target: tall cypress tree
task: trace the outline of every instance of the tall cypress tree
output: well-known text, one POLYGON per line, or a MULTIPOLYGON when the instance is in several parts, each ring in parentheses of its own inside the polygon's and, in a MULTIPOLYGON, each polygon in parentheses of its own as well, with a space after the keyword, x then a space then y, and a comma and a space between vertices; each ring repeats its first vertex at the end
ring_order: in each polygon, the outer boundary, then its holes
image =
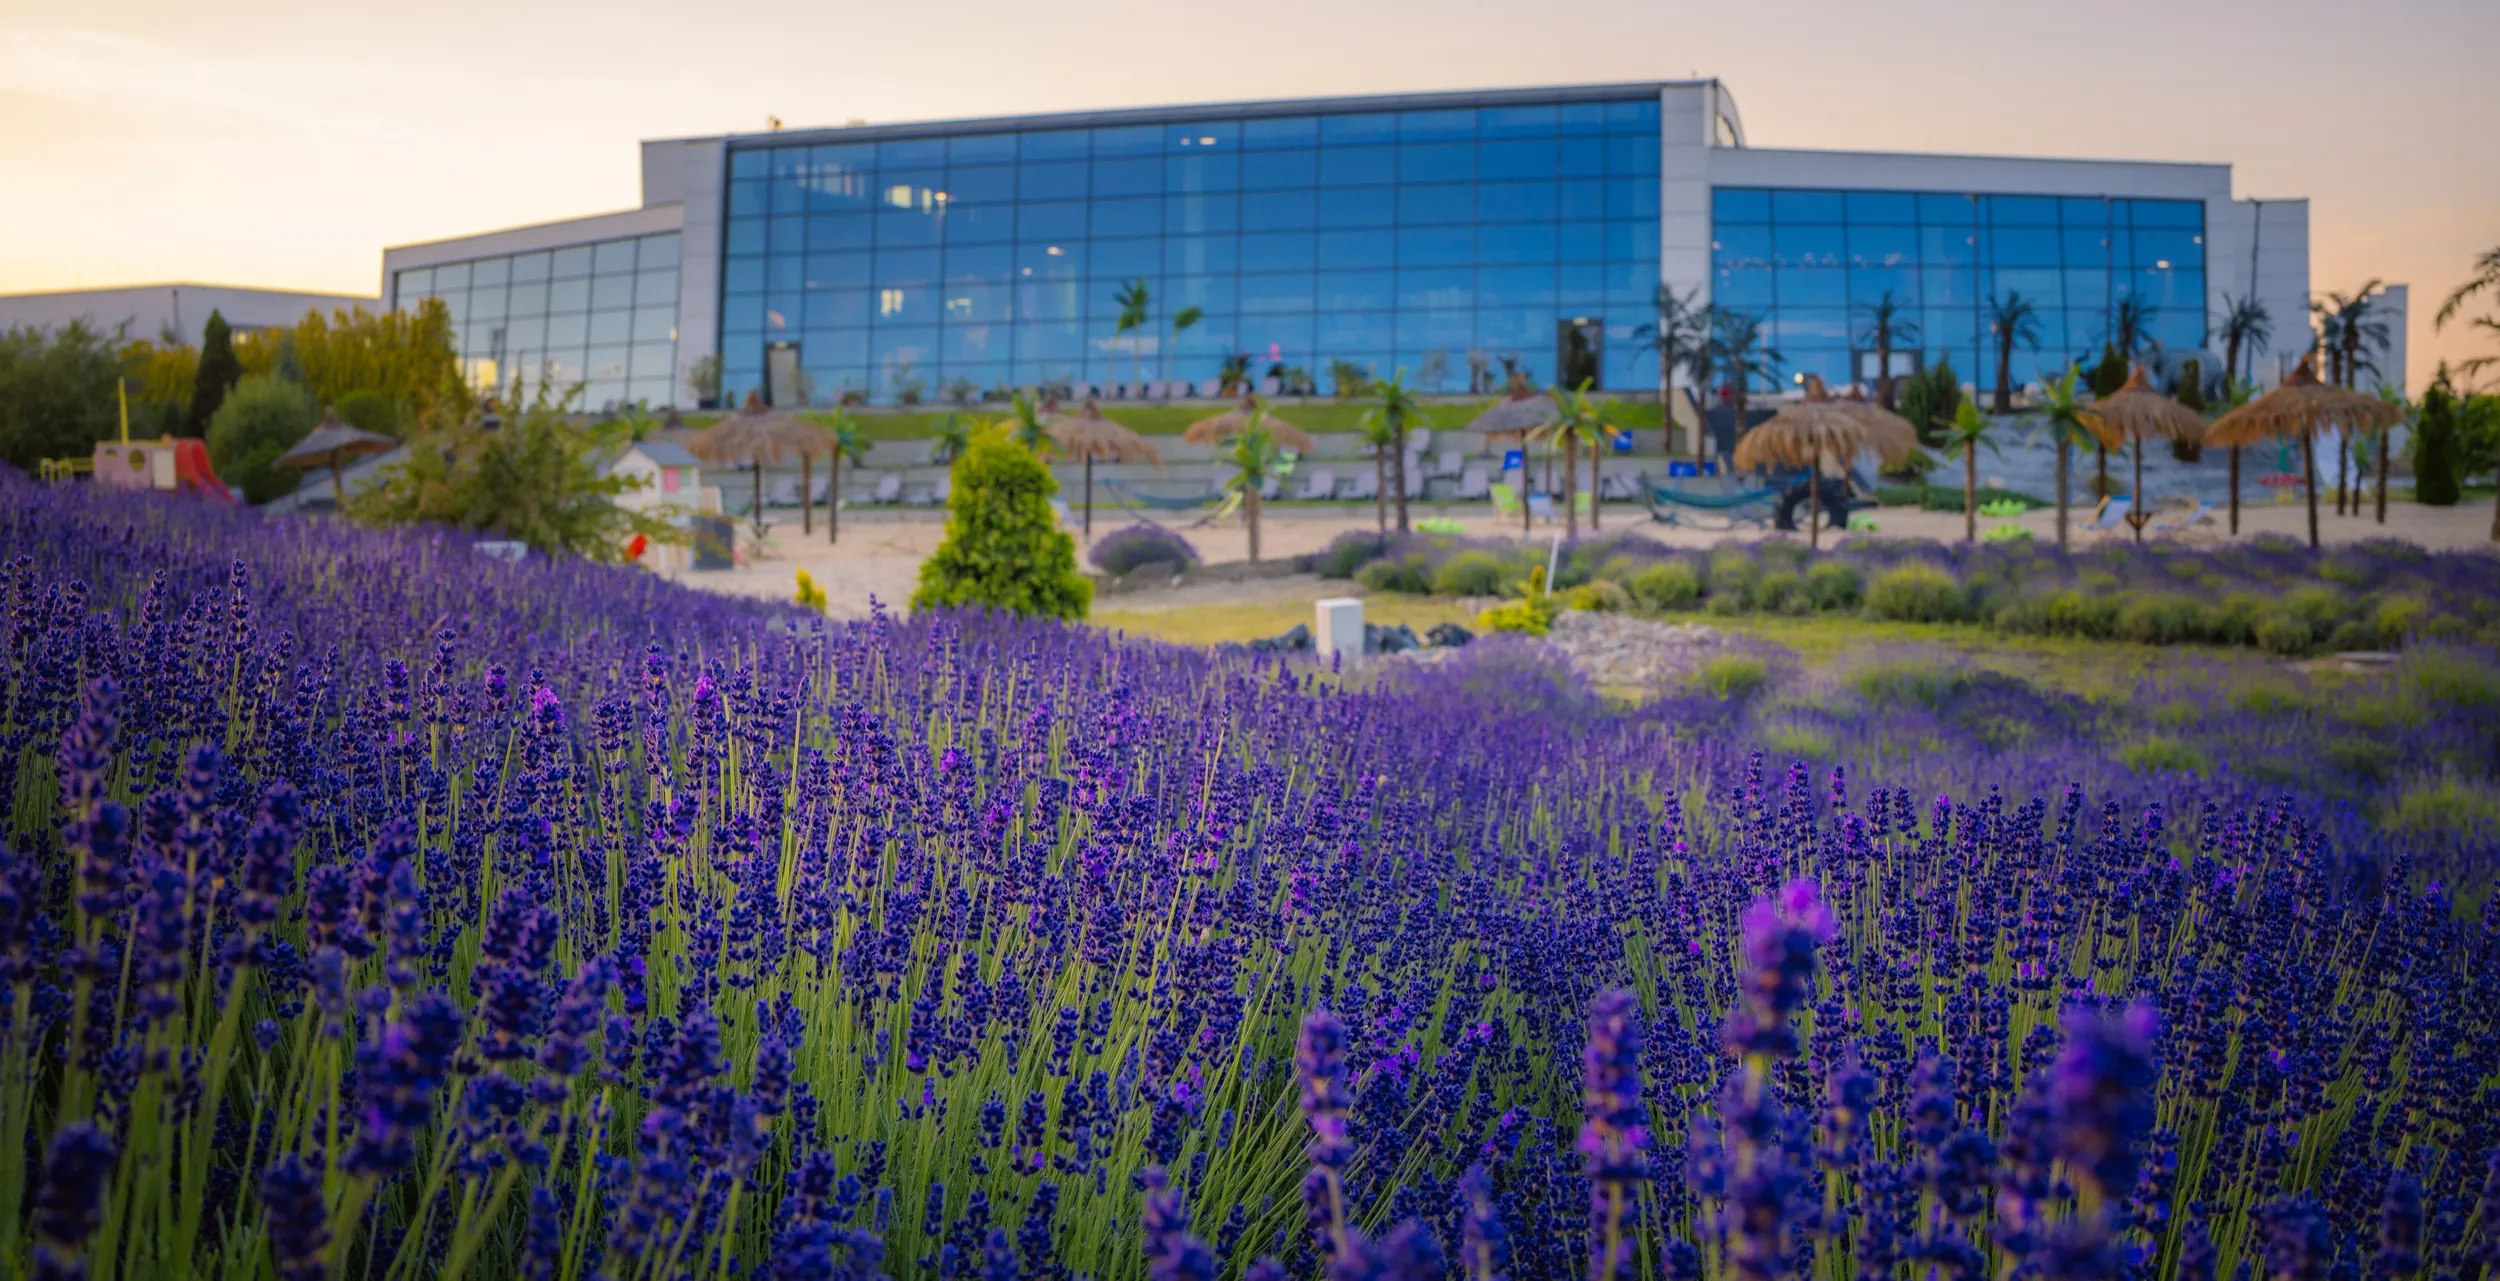
POLYGON ((210 421, 243 372, 233 348, 230 327, 219 312, 213 310, 205 325, 201 353, 189 414, 189 435, 204 438, 210 421))

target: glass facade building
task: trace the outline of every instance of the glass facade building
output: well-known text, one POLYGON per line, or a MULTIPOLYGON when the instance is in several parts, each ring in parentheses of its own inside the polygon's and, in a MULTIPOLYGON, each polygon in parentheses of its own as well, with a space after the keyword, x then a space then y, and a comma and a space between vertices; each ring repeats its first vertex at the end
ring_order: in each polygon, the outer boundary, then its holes
POLYGON ((2015 291, 2036 306, 2040 345, 2015 349, 2010 377, 2019 386, 2075 360, 2096 361, 2120 300, 2131 296, 2150 311, 2149 336, 2172 350, 2201 348, 2207 339, 2205 204, 2190 200, 2061 197, 1912 191, 1717 187, 1712 193, 1712 302, 1765 318, 1768 344, 1785 358, 1780 380, 1811 372, 1838 386, 1874 366, 1851 355, 1868 349, 1866 308, 1889 292, 1920 336, 1896 345, 1951 360, 1965 381, 1994 386, 1997 354, 1988 323, 1990 301, 2015 291))
POLYGON ((392 307, 413 308, 427 298, 440 298, 448 308, 470 382, 480 388, 509 388, 517 375, 534 391, 542 381, 559 390, 580 382, 585 389, 579 403, 592 408, 631 401, 665 404, 675 399, 680 234, 668 232, 517 254, 500 255, 398 270, 392 274, 389 297, 392 307))
POLYGON ((917 387, 933 398, 945 387, 1214 379, 1229 355, 1247 355, 1255 376, 1283 364, 1322 380, 1335 360, 1385 373, 1441 367, 1445 390, 1464 389, 1471 352, 1495 371, 1508 356, 1538 378, 1551 378, 1559 320, 1597 319, 1608 327, 1606 382, 1654 385, 1628 341, 1659 284, 1660 102, 1654 89, 1612 100, 1302 114, 1213 109, 1153 123, 1081 128, 947 130, 858 142, 732 138, 727 152, 718 340, 727 398, 764 385, 767 349, 790 343, 817 400, 855 389, 880 402, 917 387), (1145 325, 1122 333, 1120 291, 1142 279, 1152 302, 1145 325), (1173 317, 1193 307, 1201 318, 1175 335, 1173 317))

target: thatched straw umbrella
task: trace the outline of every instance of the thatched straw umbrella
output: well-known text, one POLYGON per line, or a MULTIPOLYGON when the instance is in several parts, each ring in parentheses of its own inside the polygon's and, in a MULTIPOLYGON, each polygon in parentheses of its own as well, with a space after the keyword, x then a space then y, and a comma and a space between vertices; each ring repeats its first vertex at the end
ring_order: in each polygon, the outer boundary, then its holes
POLYGON ((807 490, 812 478, 807 473, 812 456, 828 447, 823 428, 805 419, 764 405, 760 396, 752 392, 738 412, 726 415, 687 444, 690 451, 708 465, 751 465, 754 475, 754 522, 760 531, 763 521, 762 468, 796 457, 802 461, 803 471, 800 498, 804 531, 812 529, 812 505, 807 490))
POLYGON ((1819 380, 1809 380, 1807 398, 1784 406, 1771 418, 1749 430, 1737 443, 1733 464, 1740 471, 1766 466, 1808 467, 1809 546, 1819 547, 1821 467, 1826 458, 1848 460, 1872 451, 1884 464, 1906 460, 1916 445, 1915 431, 1906 420, 1866 401, 1854 403, 1830 398, 1819 380))
MULTIPOLYGON (((1561 407, 1552 395, 1532 387, 1524 375, 1513 374, 1505 398, 1468 422, 1468 429, 1482 433, 1488 444, 1505 438, 1517 440, 1524 448, 1533 433, 1557 421, 1561 407)), ((1526 514, 1523 501, 1523 527, 1528 527, 1533 519, 1526 514)), ((1523 459, 1522 486, 1524 491, 1528 479, 1523 459)), ((1551 480, 1549 463, 1547 481, 1551 480)))
POLYGON ((1098 459, 1121 462, 1147 461, 1160 465, 1159 453, 1133 430, 1103 416, 1095 400, 1089 397, 1075 414, 1053 417, 1046 426, 1059 453, 1083 460, 1085 483, 1083 526, 1085 538, 1090 541, 1094 462, 1098 459))
MULTIPOLYGON (((2402 408, 2376 397, 2325 384, 2315 376, 2314 354, 2305 356, 2281 384, 2264 395, 2223 415, 2206 433, 2208 443, 2234 448, 2262 439, 2298 436, 2302 447, 2305 487, 2308 493, 2308 531, 2312 550, 2320 546, 2314 437, 2319 427, 2389 429, 2402 419, 2402 408)), ((2239 498, 2235 489, 2232 498, 2235 522, 2239 498)))
POLYGON ((333 479, 334 502, 340 510, 345 510, 341 465, 348 458, 390 451, 397 444, 393 440, 340 423, 333 408, 325 408, 323 419, 313 431, 274 461, 275 466, 299 470, 327 466, 333 479))
POLYGON ((2155 438, 2193 443, 2202 439, 2207 428, 2203 416, 2155 390, 2139 365, 2119 390, 2093 404, 2087 411, 2086 424, 2106 444, 2128 443, 2133 459, 2133 495, 2127 518, 2138 543, 2151 516, 2144 504, 2142 463, 2146 442, 2155 438))
MULTIPOLYGON (((1194 423, 1184 432, 1183 439, 1196 444, 1217 445, 1249 426, 1253 412, 1259 407, 1256 397, 1245 395, 1239 404, 1219 414, 1194 423)), ((1276 443, 1299 453, 1310 453, 1315 447, 1314 439, 1305 432, 1270 413, 1263 420, 1265 429, 1276 443)))

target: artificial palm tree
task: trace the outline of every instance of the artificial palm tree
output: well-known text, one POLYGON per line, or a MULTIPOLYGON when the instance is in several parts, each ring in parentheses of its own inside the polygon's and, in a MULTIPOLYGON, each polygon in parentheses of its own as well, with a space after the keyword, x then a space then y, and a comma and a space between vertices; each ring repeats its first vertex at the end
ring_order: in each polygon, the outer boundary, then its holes
POLYGON ((1409 530, 1408 493, 1405 468, 1408 432, 1411 427, 1430 427, 1430 418, 1421 404, 1404 385, 1405 371, 1402 367, 1392 379, 1374 382, 1373 390, 1379 402, 1366 416, 1376 415, 1387 425, 1392 441, 1390 469, 1395 488, 1396 530, 1402 534, 1409 530))
MULTIPOLYGON (((2387 326, 2373 300, 2383 288, 2381 280, 2373 278, 2352 294, 2330 291, 2311 305, 2319 320, 2318 335, 2328 361, 2328 382, 2351 391, 2364 371, 2375 372, 2374 352, 2385 347, 2389 339, 2387 326)), ((2348 514, 2359 514, 2358 494, 2352 491, 2351 453, 2355 440, 2349 432, 2339 437, 2337 453, 2337 514, 2348 514)))
POLYGON ((1009 439, 1039 455, 1050 445, 1050 438, 1044 420, 1044 410, 1030 395, 1019 393, 1013 397, 1011 418, 1001 421, 999 425, 1007 431, 1009 439))
POLYGON ((1860 346, 1874 350, 1878 357, 1877 395, 1879 401, 1886 410, 1896 409, 1894 382, 1891 370, 1891 354, 1901 342, 1917 342, 1921 336, 1919 326, 1904 314, 1908 306, 1887 289, 1873 302, 1859 305, 1862 322, 1856 339, 1860 346))
MULTIPOLYGON (((2486 251, 2475 260, 2473 275, 2449 294, 2435 315, 2435 329, 2443 329, 2467 303, 2480 294, 2488 293, 2500 298, 2500 246, 2486 251)), ((2500 363, 2500 355, 2482 355, 2465 360, 2457 367, 2460 373, 2470 378, 2479 376, 2482 371, 2500 363)), ((2500 321, 2490 317, 2476 317, 2471 323, 2473 327, 2490 330, 2496 337, 2500 337, 2500 321)), ((2500 523, 2495 524, 2495 535, 2500 537, 2500 523)))
MULTIPOLYGON (((2040 347, 2041 332, 2038 305, 2017 291, 2011 290, 1989 301, 1989 331, 1998 344, 1994 412, 2001 415, 2012 412, 2011 360, 2017 343, 2035 351, 2040 347)), ((2061 546, 2063 528, 2061 511, 2061 546)))
MULTIPOLYGON (((1663 423, 1672 435, 1672 374, 1707 342, 1711 307, 1697 302, 1699 286, 1679 296, 1669 285, 1660 284, 1653 296, 1654 319, 1632 330, 1637 350, 1656 353, 1659 370, 1659 394, 1663 423)), ((1700 433, 1697 429, 1693 452, 1696 459, 1701 456, 1700 433)))
POLYGON ((951 411, 933 432, 930 459, 935 465, 949 465, 969 447, 972 426, 963 420, 960 414, 951 411))
POLYGON ((1169 384, 1169 361, 1171 349, 1176 346, 1180 334, 1200 323, 1205 314, 1201 307, 1193 305, 1183 308, 1172 317, 1169 337, 1159 362, 1158 382, 1169 384))
POLYGON ((1376 409, 1365 413, 1358 422, 1361 441, 1373 451, 1375 466, 1376 531, 1384 537, 1388 528, 1387 508, 1389 492, 1387 460, 1396 443, 1393 428, 1376 409))
MULTIPOLYGON (((1150 318, 1151 298, 1146 281, 1141 277, 1123 286, 1115 293, 1113 301, 1119 310, 1115 321, 1115 341, 1123 338, 1146 325, 1150 318)), ((1134 373, 1142 380, 1142 355, 1132 343, 1131 348, 1134 373)))
POLYGON ((1585 380, 1576 388, 1566 392, 1558 388, 1548 390, 1558 410, 1554 418, 1531 431, 1531 436, 1552 445, 1559 445, 1564 458, 1565 483, 1563 497, 1566 516, 1566 538, 1577 537, 1577 450, 1585 442, 1591 451, 1592 531, 1597 528, 1598 461, 1604 445, 1616 429, 1604 419, 1606 406, 1591 401, 1587 394, 1591 383, 1585 380))
MULTIPOLYGON (((825 413, 808 415, 810 420, 823 430, 829 455, 828 506, 828 543, 838 542, 838 514, 840 498, 840 474, 845 458, 855 462, 864 458, 868 447, 856 419, 846 408, 836 407, 825 413)), ((801 501, 803 511, 808 507, 807 482, 803 469, 801 501)))
POLYGON ((1965 458, 1965 517, 1967 542, 1976 542, 1977 488, 1976 451, 1983 446, 1993 454, 2001 452, 1996 442, 1989 437, 1996 421, 1978 409, 1974 400, 1964 397, 1958 403, 1955 415, 1947 429, 1945 443, 1948 448, 1960 448, 1965 458))
POLYGON ((2132 363, 2150 339, 2150 325, 2158 309, 2131 292, 2117 300, 2109 315, 2108 341, 2117 352, 2122 362, 2132 363))
POLYGON ((2236 298, 2226 293, 2224 297, 2225 311, 2220 328, 2226 356, 2225 388, 2232 386, 2240 378, 2240 357, 2245 350, 2251 361, 2268 349, 2271 336, 2271 317, 2264 304, 2252 296, 2236 298))
POLYGON ((1233 435, 1230 445, 1217 461, 1225 468, 1224 489, 1240 503, 1246 522, 1249 562, 1256 563, 1260 559, 1259 520, 1263 487, 1272 480, 1281 480, 1290 467, 1291 456, 1278 445, 1265 423, 1266 411, 1262 405, 1253 411, 1248 425, 1233 435))
POLYGON ((2069 546, 2069 521, 2068 510, 2071 470, 2071 449, 2075 444, 2098 438, 2090 429, 2088 406, 2077 395, 2078 372, 2070 365, 2064 375, 2054 383, 2044 383, 2043 401, 2032 413, 2049 428, 2057 451, 2055 475, 2056 541, 2061 553, 2069 546))
POLYGON ((1766 345, 1761 317, 1713 307, 1708 360, 1714 368, 1725 371, 1730 380, 1735 430, 1740 437, 1747 428, 1747 399, 1751 381, 1757 375, 1772 377, 1785 362, 1784 355, 1766 345))
MULTIPOLYGON (((2373 431, 2376 455, 2374 522, 2382 526, 2386 524, 2387 496, 2390 465, 2390 440, 2394 429, 2390 426, 2373 431)), ((2417 408, 2394 384, 2383 383, 2376 389, 2380 398, 2397 408, 2402 415, 2401 422, 2411 423, 2417 408)))

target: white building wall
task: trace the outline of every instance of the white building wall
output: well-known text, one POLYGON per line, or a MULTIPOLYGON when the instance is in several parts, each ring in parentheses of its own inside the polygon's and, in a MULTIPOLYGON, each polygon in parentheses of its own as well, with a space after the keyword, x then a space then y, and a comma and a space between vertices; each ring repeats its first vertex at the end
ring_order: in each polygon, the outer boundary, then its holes
MULTIPOLYGON (((1692 292, 1698 302, 1708 300, 1711 274, 1711 231, 1710 154, 1721 93, 1715 84, 1670 85, 1661 90, 1660 282, 1681 297, 1692 292)), ((1679 370, 1678 385, 1690 384, 1679 370)))
MULTIPOLYGON (((693 391, 683 383, 694 362, 716 352, 718 346, 726 158, 726 145, 722 139, 701 139, 675 143, 677 182, 681 191, 682 225, 678 312, 679 379, 689 404, 694 403, 693 391)), ((646 165, 653 159, 646 148, 646 165)))
MULTIPOLYGON (((2216 335, 2232 300, 2254 295, 2267 309, 2272 333, 2268 349, 2254 359, 2242 355, 2242 375, 2261 388, 2274 386, 2308 348, 2311 334, 2308 211, 2306 199, 2245 199, 2208 207, 2208 333, 2216 335)), ((2221 345, 2217 336, 2210 344, 2219 356, 2221 345)))
POLYGON ((2409 305, 2409 286, 2404 284, 2386 285, 2375 307, 2387 327, 2388 343, 2374 358, 2380 372, 2368 385, 2386 385, 2402 393, 2407 388, 2407 329, 2409 305))

